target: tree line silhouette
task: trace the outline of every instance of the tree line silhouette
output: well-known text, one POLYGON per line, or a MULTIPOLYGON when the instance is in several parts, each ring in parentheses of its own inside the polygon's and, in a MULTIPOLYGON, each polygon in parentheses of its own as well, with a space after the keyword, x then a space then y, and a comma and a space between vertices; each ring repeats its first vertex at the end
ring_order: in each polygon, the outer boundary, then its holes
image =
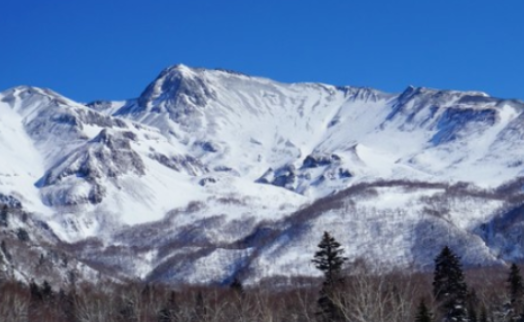
POLYGON ((335 322, 344 321, 367 322, 405 321, 422 322, 444 321, 449 322, 524 322, 524 286, 519 267, 515 263, 508 267, 472 268, 464 271, 457 255, 446 245, 435 258, 434 272, 418 272, 408 269, 396 269, 392 267, 377 267, 361 259, 350 262, 343 255, 343 248, 329 232, 324 232, 317 250, 312 257, 312 263, 322 274, 322 278, 300 277, 274 277, 253 285, 244 286, 238 277, 227 285, 215 285, 199 286, 190 285, 146 284, 139 281, 111 282, 93 284, 72 282, 66 285, 54 286, 45 281, 38 283, 33 280, 27 285, 5 276, 0 282, 0 321, 17 322, 27 321, 56 322, 113 322, 238 321, 304 321, 335 322))

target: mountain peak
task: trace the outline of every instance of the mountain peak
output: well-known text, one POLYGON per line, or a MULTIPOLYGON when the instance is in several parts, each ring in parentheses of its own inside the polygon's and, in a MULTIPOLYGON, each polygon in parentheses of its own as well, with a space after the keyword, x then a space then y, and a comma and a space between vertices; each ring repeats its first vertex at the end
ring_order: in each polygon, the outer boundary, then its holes
POLYGON ((163 70, 162 71, 158 77, 159 78, 166 77, 170 74, 172 78, 174 73, 176 75, 188 77, 189 76, 194 76, 195 70, 195 69, 183 64, 178 64, 168 67, 163 70))
POLYGON ((186 114, 197 108, 206 106, 208 99, 214 96, 214 92, 207 83, 205 77, 199 73, 197 69, 190 68, 184 65, 180 64, 168 68, 162 71, 158 77, 151 83, 147 87, 138 99, 138 104, 143 111, 153 111, 159 113, 168 113, 171 119, 178 119, 181 113, 186 114))
POLYGON ((57 97, 61 97, 61 95, 46 88, 42 88, 26 85, 21 85, 19 86, 13 87, 4 91, 0 93, 4 97, 11 97, 26 98, 34 95, 38 95, 43 96, 55 98, 57 97))

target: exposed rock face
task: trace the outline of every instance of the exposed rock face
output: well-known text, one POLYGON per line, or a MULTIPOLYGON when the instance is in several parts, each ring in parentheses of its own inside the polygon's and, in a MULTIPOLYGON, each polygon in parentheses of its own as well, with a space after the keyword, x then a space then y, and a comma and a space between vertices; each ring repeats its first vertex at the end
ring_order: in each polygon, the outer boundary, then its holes
POLYGON ((42 188, 44 200, 49 206, 72 205, 87 203, 96 204, 100 203, 105 196, 106 189, 104 187, 108 179, 115 180, 124 175, 130 173, 140 176, 145 174, 145 166, 139 154, 131 148, 130 142, 134 135, 127 132, 117 132, 113 134, 109 134, 107 129, 104 129, 94 138, 78 149, 71 153, 47 172, 38 182, 38 186, 42 188), (84 181, 78 185, 90 186, 86 195, 85 189, 78 193, 71 185, 75 185, 79 181, 84 181), (56 188, 61 190, 61 198, 55 198, 51 195, 56 192, 56 188))
POLYGON ((115 178, 127 173, 132 172, 139 175, 144 175, 145 171, 145 167, 139 155, 130 147, 130 140, 126 137, 125 133, 108 134, 108 130, 103 129, 100 134, 76 151, 75 151, 52 169, 43 177, 42 186, 48 186, 64 180, 66 178, 72 176, 85 179, 87 181, 95 181, 100 178, 115 178))
POLYGON ((155 81, 148 86, 138 99, 138 104, 141 109, 148 110, 154 113, 160 113, 167 112, 171 119, 182 123, 187 119, 199 113, 199 108, 205 107, 208 101, 216 96, 215 92, 206 84, 205 80, 198 75, 198 73, 182 65, 178 65, 166 69, 159 75, 155 81))
POLYGON ((159 153, 150 153, 149 157, 157 161, 167 167, 176 171, 185 173, 192 176, 199 176, 210 171, 197 159, 191 156, 173 156, 169 157, 163 154, 159 153))
POLYGON ((21 202, 17 199, 14 197, 9 195, 5 195, 1 193, 0 194, 0 204, 2 204, 6 205, 11 208, 16 208, 20 209, 22 206, 21 202))
POLYGON ((333 154, 329 156, 325 155, 308 155, 304 160, 302 167, 305 168, 315 168, 323 166, 329 166, 340 161, 340 157, 339 157, 335 154, 333 154))
POLYGON ((258 183, 262 183, 271 184, 276 186, 285 188, 293 190, 295 186, 296 180, 296 168, 292 165, 287 165, 275 170, 271 169, 271 168, 267 170, 263 176, 257 180, 258 183))

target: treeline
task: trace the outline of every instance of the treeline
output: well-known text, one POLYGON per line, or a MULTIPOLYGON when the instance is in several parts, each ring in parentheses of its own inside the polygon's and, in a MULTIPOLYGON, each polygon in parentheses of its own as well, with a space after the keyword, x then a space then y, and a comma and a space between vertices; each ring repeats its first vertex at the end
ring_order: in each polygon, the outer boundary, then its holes
POLYGON ((245 287, 238 278, 224 286, 181 286, 173 287, 163 284, 154 285, 137 282, 120 283, 78 284, 73 283, 60 287, 32 281, 29 285, 6 279, 0 280, 0 322, 155 322, 214 321, 218 322, 253 321, 297 321, 403 322, 460 321, 469 322, 524 322, 524 288, 519 266, 462 270, 460 259, 446 246, 435 258, 435 271, 423 273, 375 266, 362 260, 349 263, 343 255, 343 248, 327 231, 322 237, 318 250, 312 257, 312 262, 323 274, 323 278, 275 278, 263 281, 254 286, 245 287))

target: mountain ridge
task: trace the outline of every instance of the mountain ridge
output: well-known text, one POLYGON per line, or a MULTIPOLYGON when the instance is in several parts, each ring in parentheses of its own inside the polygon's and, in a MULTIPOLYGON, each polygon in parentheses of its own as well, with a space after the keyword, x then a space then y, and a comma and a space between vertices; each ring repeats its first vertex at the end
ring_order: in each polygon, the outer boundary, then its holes
MULTIPOLYGON (((118 275, 156 280, 198 283, 224 281, 241 272, 251 282, 278 274, 316 275, 309 261, 317 233, 327 229, 339 235, 351 227, 360 227, 352 235, 361 247, 348 245, 348 256, 401 266, 424 267, 444 238, 436 233, 447 231, 467 246, 458 246, 467 264, 499 264, 511 259, 524 258, 519 245, 508 246, 520 224, 519 220, 505 226, 506 213, 520 209, 522 191, 513 188, 506 198, 496 193, 498 188, 517 182, 524 172, 524 156, 519 153, 524 136, 524 102, 493 98, 479 91, 450 91, 408 86, 402 93, 390 94, 369 88, 332 86, 318 83, 283 83, 223 70, 195 69, 180 64, 164 69, 137 98, 121 101, 95 101, 87 104, 77 103, 50 90, 21 86, 0 93, 0 148, 9 152, 0 162, 0 194, 17 199, 26 210, 48 225, 62 242, 77 246, 88 240, 98 240, 94 247, 80 246, 70 256, 118 275), (479 227, 494 227, 489 235, 479 227), (425 245, 426 250, 418 249, 417 242, 425 245), (464 206, 477 207, 478 214, 464 206), (431 236, 433 243, 422 242, 431 236), (392 254, 378 249, 381 245, 392 254), (326 201, 329 207, 318 206, 326 201)), ((350 237, 339 238, 349 245, 350 237)))

